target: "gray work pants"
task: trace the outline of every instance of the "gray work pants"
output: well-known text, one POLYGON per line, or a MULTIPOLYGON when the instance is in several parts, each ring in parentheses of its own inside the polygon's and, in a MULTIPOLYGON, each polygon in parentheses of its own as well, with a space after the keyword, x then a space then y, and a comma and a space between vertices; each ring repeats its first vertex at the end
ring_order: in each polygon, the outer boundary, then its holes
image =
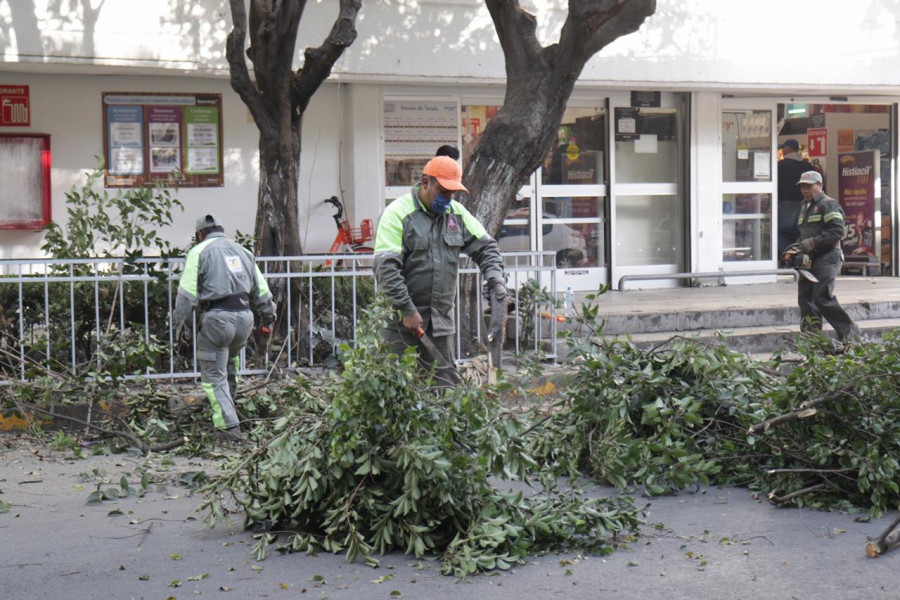
POLYGON ((801 316, 801 332, 821 332, 824 318, 834 329, 839 340, 843 341, 858 333, 858 328, 833 295, 836 276, 840 272, 842 261, 841 249, 831 249, 816 257, 812 262, 810 272, 819 280, 818 284, 811 282, 801 276, 798 281, 798 300, 801 316))
POLYGON ((214 426, 219 429, 227 429, 239 426, 234 400, 237 385, 236 376, 238 356, 241 349, 247 342, 253 327, 254 320, 252 311, 242 311, 234 312, 214 309, 203 313, 197 344, 197 354, 201 376, 201 384, 212 406, 214 426))

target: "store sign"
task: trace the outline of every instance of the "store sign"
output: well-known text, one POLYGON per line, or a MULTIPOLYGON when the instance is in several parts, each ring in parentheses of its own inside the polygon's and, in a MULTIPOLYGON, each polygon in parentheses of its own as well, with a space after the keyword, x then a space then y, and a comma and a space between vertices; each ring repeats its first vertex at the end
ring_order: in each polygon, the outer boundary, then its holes
POLYGON ((30 109, 29 86, 14 86, 0 85, 0 126, 30 126, 30 109))
POLYGON ((631 107, 661 107, 661 91, 631 91, 631 107))
POLYGON ((808 129, 807 133, 808 137, 808 153, 810 157, 824 157, 827 153, 827 128, 816 128, 814 129, 808 129))

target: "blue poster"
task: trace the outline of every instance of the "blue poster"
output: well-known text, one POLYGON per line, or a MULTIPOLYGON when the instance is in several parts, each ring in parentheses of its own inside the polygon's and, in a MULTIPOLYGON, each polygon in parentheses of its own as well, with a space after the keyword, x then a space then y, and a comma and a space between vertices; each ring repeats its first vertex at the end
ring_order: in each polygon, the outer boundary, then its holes
POLYGON ((108 173, 112 175, 142 175, 144 171, 143 148, 143 108, 138 106, 108 106, 108 130, 107 134, 109 153, 108 173))

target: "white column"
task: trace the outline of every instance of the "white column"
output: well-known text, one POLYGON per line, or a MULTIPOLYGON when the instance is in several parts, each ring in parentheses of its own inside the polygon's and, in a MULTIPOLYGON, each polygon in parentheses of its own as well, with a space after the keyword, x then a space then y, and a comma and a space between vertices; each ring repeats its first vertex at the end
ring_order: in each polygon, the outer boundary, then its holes
MULTIPOLYGON (((718 271, 723 267, 722 250, 722 206, 720 190, 721 171, 720 110, 720 94, 716 92, 695 92, 692 104, 691 185, 691 238, 693 242, 691 256, 691 271, 696 272, 718 271)), ((714 279, 700 280, 701 285, 715 285, 719 282, 714 279)))
POLYGON ((376 221, 384 206, 384 166, 382 136, 383 101, 381 85, 355 84, 340 84, 343 97, 343 112, 341 137, 343 141, 340 155, 342 164, 340 180, 347 210, 352 223, 357 224, 365 217, 376 221))

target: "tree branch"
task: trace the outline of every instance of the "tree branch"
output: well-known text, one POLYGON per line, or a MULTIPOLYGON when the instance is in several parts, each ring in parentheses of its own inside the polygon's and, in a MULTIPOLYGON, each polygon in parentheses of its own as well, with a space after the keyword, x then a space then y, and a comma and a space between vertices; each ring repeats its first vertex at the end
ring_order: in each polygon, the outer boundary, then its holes
POLYGON ((580 65, 582 68, 591 57, 617 38, 633 33, 656 10, 656 0, 569 0, 569 11, 560 35, 559 51, 557 57, 557 67, 580 65))
POLYGON ((164 444, 152 446, 148 444, 133 434, 124 431, 114 430, 109 430, 77 418, 47 410, 34 405, 28 404, 23 405, 16 401, 17 408, 21 411, 26 412, 29 411, 41 413, 55 419, 62 419, 87 428, 92 429, 102 434, 114 437, 118 437, 129 440, 135 447, 139 448, 144 455, 154 452, 170 450, 184 445, 187 441, 186 437, 179 439, 173 440, 164 444))
POLYGON ((505 58, 507 76, 511 78, 529 72, 540 59, 543 48, 537 40, 536 31, 536 21, 535 17, 521 8, 517 0, 486 0, 486 5, 493 21, 505 58))
POLYGON ((768 495, 768 499, 775 504, 782 504, 802 496, 818 492, 827 489, 828 486, 824 484, 816 484, 779 497, 775 496, 773 492, 768 495))
POLYGON ((869 558, 875 558, 895 547, 900 545, 900 517, 897 517, 877 539, 868 541, 866 545, 866 553, 869 558))
MULTIPOLYGON (((227 38, 226 47, 226 55, 230 68, 230 81, 232 89, 239 95, 253 117, 256 124, 260 131, 273 130, 275 125, 272 119, 267 113, 260 93, 256 86, 251 79, 248 71, 244 51, 247 32, 247 16, 243 0, 230 0, 233 27, 227 38)), ((247 52, 253 62, 255 49, 251 47, 247 52)))
POLYGON ((291 94, 292 106, 300 115, 305 111, 313 95, 330 74, 335 63, 343 53, 357 38, 356 21, 361 5, 361 0, 340 0, 339 13, 328 36, 319 48, 307 48, 304 54, 304 66, 293 75, 291 82, 291 94))

